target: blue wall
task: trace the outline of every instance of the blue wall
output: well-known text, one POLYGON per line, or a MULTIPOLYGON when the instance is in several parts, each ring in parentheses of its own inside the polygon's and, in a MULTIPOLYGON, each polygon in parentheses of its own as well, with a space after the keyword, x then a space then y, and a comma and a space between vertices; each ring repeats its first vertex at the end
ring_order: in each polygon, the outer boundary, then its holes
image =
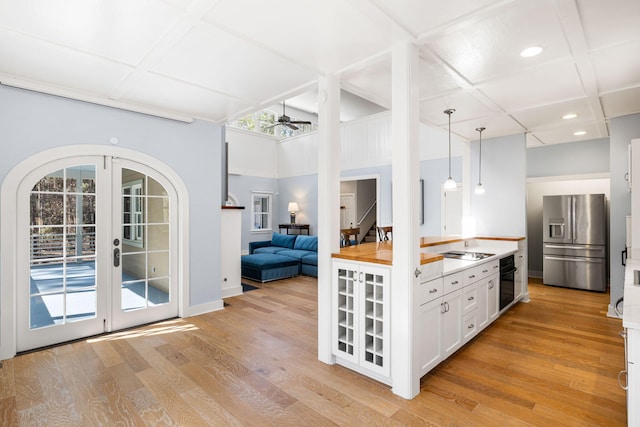
POLYGON ((610 147, 608 138, 599 139, 570 143, 557 144, 541 147, 527 149, 527 177, 539 177, 601 173, 608 173, 610 169, 610 147))
POLYGON ((289 202, 297 202, 300 211, 296 214, 296 223, 303 224, 310 224, 310 234, 317 235, 318 213, 318 189, 317 180, 318 176, 314 174, 296 177, 282 178, 278 180, 278 190, 279 194, 278 201, 278 213, 279 223, 290 223, 290 214, 287 209, 289 202))
POLYGON ((8 172, 20 162, 34 154, 51 148, 77 144, 110 145, 109 139, 114 136, 119 139, 119 146, 144 153, 156 158, 171 167, 181 178, 189 191, 190 233, 188 237, 190 260, 190 306, 220 300, 220 262, 221 256, 220 229, 221 181, 221 127, 212 123, 197 120, 189 124, 29 91, 0 86, 0 140, 2 144, 2 154, 0 158, 0 180, 4 180, 8 172))
MULTIPOLYGON (((449 175, 449 163, 447 158, 442 159, 420 161, 420 178, 424 180, 424 223, 420 229, 421 236, 439 236, 441 233, 441 217, 442 203, 441 190, 442 186, 449 175)), ((452 177, 458 182, 462 182, 462 157, 453 157, 451 163, 451 169, 452 177)))
MULTIPOLYGON (((229 175, 229 194, 237 198, 239 206, 244 206, 245 208, 242 212, 242 235, 241 250, 248 251, 248 243, 253 241, 270 240, 272 231, 251 231, 252 225, 252 216, 251 195, 253 191, 262 191, 272 193, 273 209, 274 207, 272 222, 273 227, 277 227, 279 220, 278 211, 279 213, 278 190, 278 180, 274 178, 267 178, 233 175, 229 175)), ((275 228, 276 233, 279 230, 275 228)))
POLYGON ((477 195, 473 192, 478 181, 479 153, 479 143, 471 142, 470 153, 471 168, 470 169, 471 181, 470 215, 476 218, 476 226, 477 234, 484 235, 505 236, 526 236, 526 176, 527 171, 526 156, 526 143, 524 134, 482 140, 482 183, 486 191, 485 195, 477 195))

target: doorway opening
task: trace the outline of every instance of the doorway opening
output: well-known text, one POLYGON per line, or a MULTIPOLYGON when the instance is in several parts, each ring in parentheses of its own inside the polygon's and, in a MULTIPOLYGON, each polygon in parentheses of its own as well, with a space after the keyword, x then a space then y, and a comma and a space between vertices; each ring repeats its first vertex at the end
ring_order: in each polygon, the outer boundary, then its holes
POLYGON ((379 176, 358 176, 356 177, 347 177, 341 178, 340 187, 340 229, 360 229, 356 239, 358 243, 362 242, 377 241, 376 226, 379 226, 380 211, 379 200, 379 176))

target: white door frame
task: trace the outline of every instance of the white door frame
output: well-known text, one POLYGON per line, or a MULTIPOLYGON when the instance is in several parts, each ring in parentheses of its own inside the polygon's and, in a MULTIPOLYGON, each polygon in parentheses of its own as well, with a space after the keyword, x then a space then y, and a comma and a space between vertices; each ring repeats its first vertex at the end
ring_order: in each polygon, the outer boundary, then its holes
POLYGON ((179 270, 178 275, 178 314, 181 318, 189 314, 189 253, 188 249, 189 223, 189 208, 188 191, 182 180, 169 166, 149 155, 125 148, 100 145, 75 145, 55 148, 37 153, 15 166, 6 176, 0 190, 0 228, 2 235, 0 246, 0 303, 2 308, 0 312, 0 360, 12 358, 16 353, 16 287, 17 283, 16 274, 18 261, 16 257, 17 237, 16 225, 17 221, 17 190, 24 177, 34 169, 52 161, 76 156, 107 156, 126 159, 147 165, 165 176, 175 188, 178 198, 178 217, 176 222, 178 229, 179 270))

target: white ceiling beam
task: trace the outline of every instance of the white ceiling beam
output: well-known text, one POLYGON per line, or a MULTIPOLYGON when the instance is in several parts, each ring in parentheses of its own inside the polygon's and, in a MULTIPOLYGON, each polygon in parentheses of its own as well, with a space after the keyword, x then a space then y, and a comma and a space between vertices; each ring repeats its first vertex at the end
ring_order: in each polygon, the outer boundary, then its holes
POLYGON ((187 12, 180 17, 177 21, 148 51, 140 63, 136 67, 118 86, 109 96, 113 99, 120 99, 140 82, 144 75, 164 57, 165 57, 169 50, 194 28, 209 11, 217 4, 219 0, 198 0, 191 4, 187 12))
POLYGON ((594 69, 589 57, 589 51, 577 4, 575 0, 556 0, 556 8, 569 46, 572 52, 575 63, 577 73, 579 74, 584 91, 593 114, 597 121, 597 126, 601 137, 608 137, 609 134, 603 109, 600 100, 596 76, 594 69))
POLYGON ((86 102, 90 103, 154 116, 189 123, 193 122, 193 118, 180 113, 152 108, 147 106, 115 100, 76 90, 66 88, 58 87, 49 83, 42 83, 0 74, 0 84, 47 94, 86 102))

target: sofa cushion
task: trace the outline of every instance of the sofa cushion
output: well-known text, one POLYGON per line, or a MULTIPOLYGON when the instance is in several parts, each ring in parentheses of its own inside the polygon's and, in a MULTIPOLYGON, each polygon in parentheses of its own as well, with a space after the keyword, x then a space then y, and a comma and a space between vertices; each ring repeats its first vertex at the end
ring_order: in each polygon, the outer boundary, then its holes
POLYGON ((300 250, 312 251, 317 252, 318 248, 318 236, 309 236, 299 235, 296 239, 294 244, 293 249, 300 250))
POLYGON ((293 258, 297 260, 302 260, 303 257, 307 255, 312 253, 312 252, 304 250, 289 249, 285 249, 278 252, 277 253, 278 255, 287 256, 293 258))
POLYGON ((318 256, 317 252, 311 252, 302 257, 301 262, 302 264, 309 265, 313 265, 317 266, 318 262, 318 256))
POLYGON ((286 235, 274 232, 272 236, 271 242, 271 246, 276 246, 291 249, 293 249, 296 238, 296 235, 286 235))
POLYGON ((243 266, 248 266, 256 268, 277 268, 297 265, 298 261, 289 257, 282 256, 274 254, 269 254, 263 253, 261 254, 257 254, 243 255, 241 258, 241 262, 243 266))
POLYGON ((254 249, 253 253, 256 254, 274 254, 278 253, 282 251, 288 250, 290 250, 283 247, 277 246, 269 246, 265 247, 262 247, 254 249))

